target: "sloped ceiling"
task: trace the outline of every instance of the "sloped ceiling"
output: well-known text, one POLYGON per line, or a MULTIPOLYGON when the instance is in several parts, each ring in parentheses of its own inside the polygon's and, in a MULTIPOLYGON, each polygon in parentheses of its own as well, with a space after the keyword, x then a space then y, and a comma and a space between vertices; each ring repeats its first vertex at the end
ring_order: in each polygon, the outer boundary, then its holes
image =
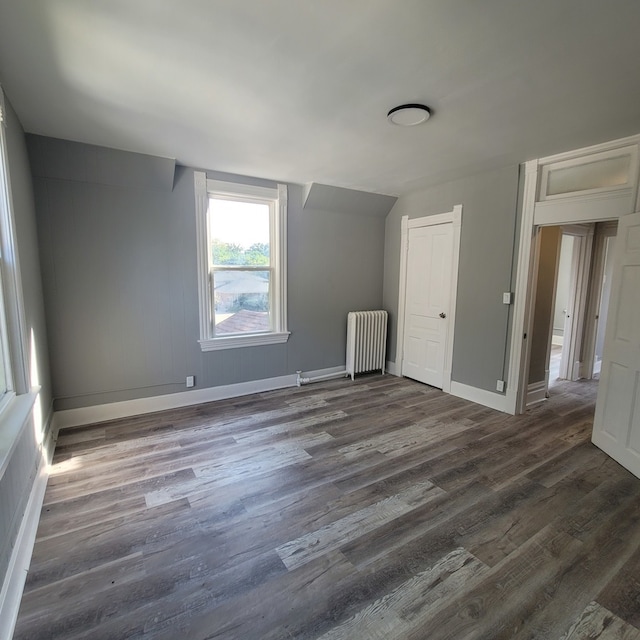
POLYGON ((173 158, 186 165, 303 184, 312 182, 398 196, 440 181, 640 132, 640 1, 632 0, 145 0, 0 0, 0 79, 27 132, 173 158), (388 109, 405 102, 425 102, 435 114, 427 124, 411 128, 394 127, 385 120, 388 109))

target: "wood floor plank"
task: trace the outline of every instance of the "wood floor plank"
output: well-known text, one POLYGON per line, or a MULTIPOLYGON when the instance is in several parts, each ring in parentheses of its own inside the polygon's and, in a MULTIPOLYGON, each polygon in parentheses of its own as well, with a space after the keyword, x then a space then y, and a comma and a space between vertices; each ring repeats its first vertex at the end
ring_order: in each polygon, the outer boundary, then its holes
POLYGON ((235 638, 250 640, 265 640, 271 638, 296 637, 289 633, 289 628, 295 626, 297 619, 325 609, 327 601, 325 597, 311 598, 292 598, 291 594, 303 592, 312 585, 319 594, 328 593, 337 585, 344 583, 349 584, 355 573, 352 567, 339 552, 329 552, 297 569, 275 578, 268 583, 259 586, 239 598, 235 598, 202 615, 185 619, 178 626, 156 635, 159 640, 175 640, 177 632, 192 640, 207 640, 235 638))
POLYGON ((589 442, 596 388, 593 382, 557 384, 550 399, 517 417, 499 413, 413 381, 392 376, 370 375, 336 380, 69 429, 60 433, 15 633, 16 640, 222 639, 226 640, 404 639, 588 638, 639 640, 640 626, 640 482, 589 442))
POLYGON ((566 635, 562 636, 561 640, 582 640, 586 639, 601 640, 640 640, 640 630, 624 622, 605 608, 592 601, 585 609, 566 635))
POLYGON ((640 537, 636 532, 633 536, 636 541, 637 549, 620 570, 606 585, 598 595, 596 599, 598 603, 609 610, 627 623, 640 628, 640 537))
POLYGON ((520 631, 510 637, 521 640, 546 636, 551 637, 560 637, 567 629, 566 621, 561 618, 566 615, 574 617, 592 601, 594 592, 602 581, 607 581, 618 574, 638 545, 635 535, 640 523, 640 506, 633 500, 622 504, 613 516, 617 526, 614 534, 609 523, 605 521, 592 536, 584 540, 572 563, 549 579, 536 599, 545 598, 545 606, 532 611, 523 622, 520 631))
POLYGON ((487 568, 464 549, 456 549, 443 558, 432 567, 420 573, 381 598, 375 601, 351 618, 320 637, 319 640, 347 640, 351 638, 366 638, 385 640, 390 637, 400 638, 416 629, 422 629, 432 615, 463 588, 482 574, 487 568))
POLYGON ((539 605, 540 600, 528 594, 537 595, 547 582, 563 569, 562 562, 558 562, 559 557, 568 563, 580 547, 580 542, 563 532, 559 532, 552 527, 546 527, 524 545, 520 553, 510 556, 484 574, 481 579, 463 588, 443 608, 439 610, 421 627, 404 636, 416 640, 427 637, 434 640, 449 638, 509 638, 517 631, 519 621, 539 605), (526 596, 514 597, 510 594, 526 594, 526 596))
POLYGON ((347 543, 355 537, 359 537, 413 510, 415 506, 424 505, 444 492, 428 481, 417 485, 406 491, 383 500, 349 515, 308 534, 279 546, 276 550, 288 569, 297 568, 310 560, 347 543))

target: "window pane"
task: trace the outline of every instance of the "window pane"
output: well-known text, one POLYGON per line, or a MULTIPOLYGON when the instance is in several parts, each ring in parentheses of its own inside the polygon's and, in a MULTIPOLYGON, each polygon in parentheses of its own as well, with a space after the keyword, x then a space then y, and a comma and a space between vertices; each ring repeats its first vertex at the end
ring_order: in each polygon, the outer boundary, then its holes
POLYGON ((6 368, 5 370, 6 362, 2 342, 0 339, 0 397, 6 393, 8 389, 7 381, 6 368))
POLYGON ((271 330, 270 298, 269 294, 270 286, 270 271, 215 270, 213 274, 213 287, 215 335, 251 333, 271 330))
POLYGON ((269 205, 226 200, 210 198, 209 215, 209 222, 212 264, 217 265, 237 265, 270 266, 269 256, 270 224, 269 205))
POLYGON ((611 188, 624 185, 628 182, 632 156, 626 155, 564 168, 550 170, 547 185, 547 195, 549 196, 600 188, 611 188))

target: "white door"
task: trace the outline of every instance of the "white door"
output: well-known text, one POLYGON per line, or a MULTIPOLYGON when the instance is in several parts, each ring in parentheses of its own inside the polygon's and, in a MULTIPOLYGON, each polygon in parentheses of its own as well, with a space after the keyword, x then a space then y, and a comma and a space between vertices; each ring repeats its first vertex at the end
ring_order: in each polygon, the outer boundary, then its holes
POLYGON ((591 262, 593 239, 595 224, 590 224, 563 226, 563 235, 574 236, 570 284, 570 292, 564 330, 563 346, 559 377, 574 381, 580 379, 580 356, 582 349, 582 344, 591 262))
POLYGON ((453 247, 453 223, 409 228, 407 263, 404 339, 402 369, 402 375, 406 376, 439 388, 443 387, 445 355, 449 325, 453 247))
POLYGON ((640 478, 640 213, 620 217, 614 252, 614 269, 603 356, 592 438, 592 442, 640 478))
MULTIPOLYGON (((572 254, 569 281, 569 295, 564 313, 563 341, 559 373, 559 378, 564 379, 573 380, 572 375, 572 357, 575 357, 575 322, 577 310, 576 309, 576 296, 578 285, 580 245, 581 240, 579 237, 569 236, 572 240, 570 245, 572 254)), ((565 238, 569 234, 563 234, 565 238)))

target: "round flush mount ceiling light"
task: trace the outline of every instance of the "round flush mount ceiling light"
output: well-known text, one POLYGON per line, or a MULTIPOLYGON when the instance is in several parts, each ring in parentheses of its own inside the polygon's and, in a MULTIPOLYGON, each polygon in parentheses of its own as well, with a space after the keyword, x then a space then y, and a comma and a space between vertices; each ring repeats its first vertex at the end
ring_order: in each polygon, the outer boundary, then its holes
POLYGON ((414 126, 422 123, 429 119, 431 112, 430 108, 422 104, 405 104, 396 107, 390 110, 387 115, 387 119, 393 124, 401 126, 414 126))

